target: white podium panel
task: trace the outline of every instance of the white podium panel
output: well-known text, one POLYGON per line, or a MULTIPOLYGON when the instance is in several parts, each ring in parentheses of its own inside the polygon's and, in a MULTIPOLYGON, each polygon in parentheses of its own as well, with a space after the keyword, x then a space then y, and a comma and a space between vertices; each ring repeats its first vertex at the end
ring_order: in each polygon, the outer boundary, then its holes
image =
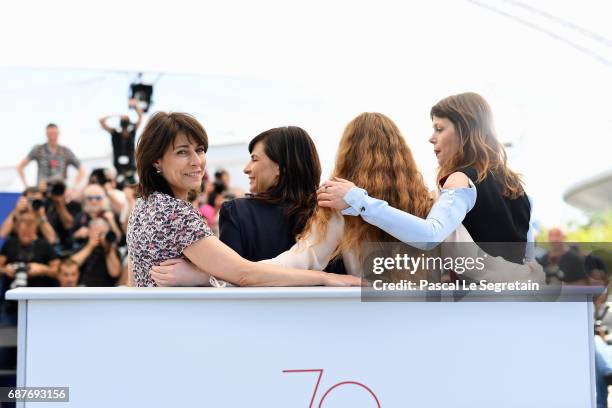
POLYGON ((475 303, 361 302, 359 288, 151 288, 74 288, 32 289, 11 290, 6 297, 20 301, 18 360, 18 387, 69 386, 69 403, 29 402, 22 405, 29 407, 314 407, 333 408, 382 407, 524 408, 531 407, 594 407, 594 389, 592 308, 589 302, 524 303, 475 303))

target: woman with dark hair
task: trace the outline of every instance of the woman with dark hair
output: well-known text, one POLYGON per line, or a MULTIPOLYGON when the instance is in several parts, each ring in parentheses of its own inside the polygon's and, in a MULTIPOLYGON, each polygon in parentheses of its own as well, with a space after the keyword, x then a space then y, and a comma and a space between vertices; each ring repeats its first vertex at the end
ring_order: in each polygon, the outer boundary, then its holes
POLYGON ((390 205, 384 197, 376 198, 346 179, 336 179, 325 182, 318 192, 319 206, 341 210, 344 215, 360 216, 365 221, 380 228, 397 239, 411 245, 426 249, 431 248, 444 240, 461 225, 465 227, 474 241, 492 256, 500 256, 511 262, 521 263, 532 255, 526 251, 526 243, 533 240, 530 230, 531 205, 524 190, 520 176, 509 169, 503 145, 498 141, 494 127, 491 109, 486 101, 477 93, 463 93, 445 98, 432 107, 430 115, 432 120, 434 132, 430 139, 439 164, 437 182, 440 189, 438 197, 425 219, 390 205), (505 243, 500 245, 486 243, 505 243))
POLYGON ((271 129, 258 135, 250 142, 248 147, 251 159, 243 171, 248 176, 251 196, 226 202, 221 206, 219 222, 221 240, 243 257, 251 261, 257 261, 274 257, 288 249, 292 246, 316 208, 316 191, 320 182, 321 171, 319 159, 316 148, 308 133, 299 127, 290 126, 271 129))
POLYGON ((323 285, 339 286, 360 285, 361 281, 357 278, 320 272, 284 268, 247 261, 213 236, 211 231, 195 208, 187 201, 189 192, 200 189, 205 167, 208 139, 205 130, 196 119, 187 114, 158 112, 151 117, 139 140, 136 152, 137 169, 139 178, 138 192, 139 198, 129 219, 127 240, 130 259, 130 277, 137 286, 176 286, 178 282, 162 270, 151 270, 154 266, 171 259, 186 257, 202 271, 192 276, 192 284, 216 283, 216 278, 241 286, 290 286, 323 285))

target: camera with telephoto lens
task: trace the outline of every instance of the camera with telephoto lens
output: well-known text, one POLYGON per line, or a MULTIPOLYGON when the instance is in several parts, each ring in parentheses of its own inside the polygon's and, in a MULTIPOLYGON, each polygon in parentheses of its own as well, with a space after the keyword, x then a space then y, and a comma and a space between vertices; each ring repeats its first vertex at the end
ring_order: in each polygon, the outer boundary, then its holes
POLYGON ((108 245, 112 245, 113 244, 117 241, 117 237, 116 233, 111 230, 107 232, 104 238, 108 245))
POLYGON ((48 191, 51 196, 63 196, 66 190, 66 184, 60 181, 58 181, 48 185, 48 191))
POLYGON ((134 171, 130 170, 124 170, 118 174, 116 178, 117 189, 119 190, 123 190, 126 186, 131 186, 137 184, 136 176, 134 171))
POLYGON ((21 262, 17 262, 11 264, 11 265, 15 271, 14 278, 13 282, 11 283, 10 288, 13 289, 21 287, 27 287, 28 283, 28 264, 21 262))
POLYGON ((102 168, 96 168, 91 172, 90 179, 90 183, 94 183, 103 186, 109 181, 106 174, 106 169, 102 168))
POLYGON ((37 199, 35 199, 31 201, 31 206, 33 210, 37 212, 44 206, 45 206, 45 202, 43 200, 37 199))
POLYGON ((227 187, 223 181, 221 180, 215 180, 213 183, 213 190, 214 194, 222 194, 227 188, 227 187))

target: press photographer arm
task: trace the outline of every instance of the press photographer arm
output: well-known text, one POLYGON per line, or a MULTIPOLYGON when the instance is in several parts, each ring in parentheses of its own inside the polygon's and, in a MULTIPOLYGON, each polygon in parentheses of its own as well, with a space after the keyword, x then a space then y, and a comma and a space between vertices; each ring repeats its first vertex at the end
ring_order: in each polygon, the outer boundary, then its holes
POLYGON ((78 172, 74 182, 73 190, 78 190, 86 176, 86 171, 84 166, 80 165, 78 168, 78 172))
POLYGON ((74 222, 74 218, 73 217, 68 210, 65 199, 63 194, 61 195, 51 195, 50 199, 53 203, 57 211, 57 213, 64 228, 68 230, 71 228, 74 222))
POLYGON ((27 188, 28 184, 25 175, 24 168, 29 164, 30 160, 27 156, 17 165, 16 169, 21 180, 25 188, 26 186, 27 188))
POLYGON ((115 235, 117 240, 118 239, 122 236, 122 232, 115 219, 114 215, 112 211, 106 211, 104 214, 104 218, 110 226, 111 230, 115 235))
POLYGON ((106 264, 108 273, 110 277, 117 278, 121 275, 121 263, 116 251, 114 244, 106 242, 102 245, 104 246, 106 253, 106 264))
POLYGON ((132 98, 129 102, 129 106, 135 110, 138 116, 138 118, 134 125, 134 130, 136 131, 139 127, 142 122, 142 118, 144 114, 143 110, 142 110, 138 104, 136 99, 132 98))
POLYGON ((88 229, 89 237, 88 241, 83 248, 71 256, 71 258, 80 268, 86 260, 91 254, 96 247, 101 245, 101 236, 90 228, 88 229))
POLYGON ((9 236, 13 229, 15 218, 21 211, 27 210, 28 206, 28 202, 26 197, 20 196, 14 208, 7 216, 3 222, 0 228, 0 238, 4 239, 9 236))
POLYGON ((110 182, 106 182, 103 186, 107 197, 108 197, 112 211, 116 213, 120 213, 125 203, 119 196, 120 191, 115 189, 110 182))
POLYGON ((3 255, 0 255, 0 275, 5 275, 10 278, 14 278, 15 271, 11 264, 7 264, 7 257, 3 255))
POLYGON ((118 116, 120 115, 108 115, 99 119, 99 122, 102 128, 106 131, 110 133, 113 129, 109 126, 106 123, 108 119, 112 117, 118 116))
POLYGON ((51 278, 56 278, 59 267, 60 261, 58 258, 49 262, 49 265, 44 264, 40 263, 32 262, 28 264, 28 275, 32 277, 39 276, 43 276, 45 275, 51 278))
POLYGON ((40 232, 45 239, 51 244, 55 244, 58 240, 57 235, 53 227, 49 222, 46 216, 46 211, 44 206, 42 206, 36 211, 36 215, 39 221, 39 226, 40 232))

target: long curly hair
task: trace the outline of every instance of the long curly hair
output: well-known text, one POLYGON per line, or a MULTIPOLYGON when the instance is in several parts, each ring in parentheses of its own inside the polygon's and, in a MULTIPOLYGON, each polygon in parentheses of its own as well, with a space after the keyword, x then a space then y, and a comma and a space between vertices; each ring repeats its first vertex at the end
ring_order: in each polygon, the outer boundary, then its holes
MULTIPOLYGON (((338 148, 335 166, 332 176, 346 179, 367 190, 369 195, 385 201, 391 206, 425 219, 432 205, 432 201, 422 176, 418 170, 411 151, 396 124, 388 117, 380 113, 367 112, 359 115, 346 126, 338 148)), ((352 250, 362 261, 360 245, 363 242, 397 242, 397 240, 378 228, 364 221, 359 217, 346 216, 343 238, 334 255, 338 256, 342 250, 352 250)), ((303 235, 308 233, 314 222, 324 232, 333 212, 319 207, 303 235)))
POLYGON ((523 195, 524 191, 521 176, 510 169, 507 164, 507 156, 504 148, 497 137, 494 125, 492 111, 486 100, 478 94, 470 92, 448 96, 440 101, 431 108, 430 117, 446 118, 453 123, 461 147, 446 163, 442 163, 438 171, 437 179, 438 185, 442 179, 459 170, 470 167, 476 168, 478 182, 482 181, 491 172, 496 175, 503 187, 503 195, 513 199, 523 195))

